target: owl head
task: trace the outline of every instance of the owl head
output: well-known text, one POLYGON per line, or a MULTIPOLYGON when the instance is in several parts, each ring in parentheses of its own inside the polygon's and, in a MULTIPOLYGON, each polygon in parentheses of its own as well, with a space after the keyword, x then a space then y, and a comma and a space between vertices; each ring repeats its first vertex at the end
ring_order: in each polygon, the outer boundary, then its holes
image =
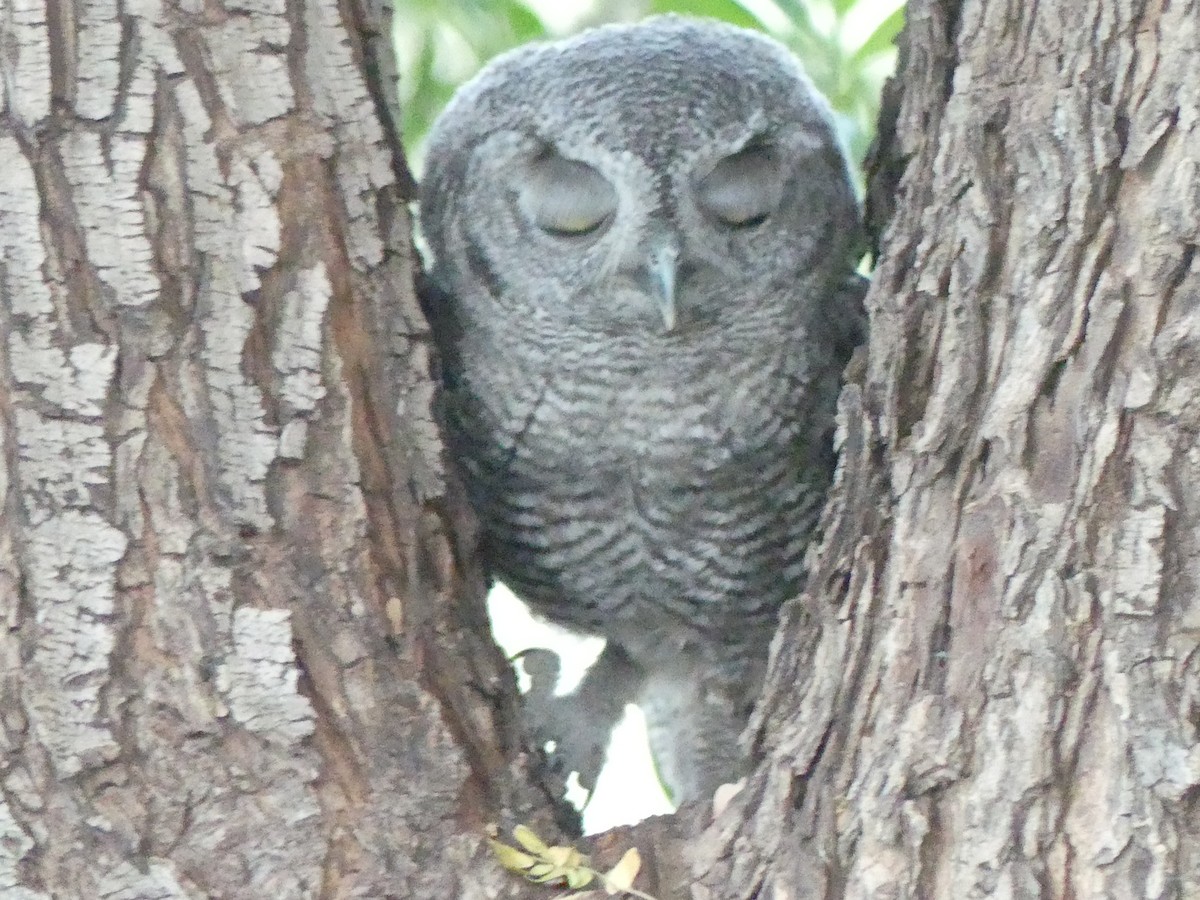
POLYGON ((818 302, 825 286, 852 270, 859 245, 859 213, 845 158, 826 104, 787 49, 764 35, 713 21, 664 16, 637 24, 600 27, 563 41, 525 46, 496 59, 458 92, 432 129, 420 197, 420 224, 431 254, 433 275, 447 294, 474 316, 534 319, 562 329, 654 336, 666 340, 747 318, 786 314, 788 305, 818 302))

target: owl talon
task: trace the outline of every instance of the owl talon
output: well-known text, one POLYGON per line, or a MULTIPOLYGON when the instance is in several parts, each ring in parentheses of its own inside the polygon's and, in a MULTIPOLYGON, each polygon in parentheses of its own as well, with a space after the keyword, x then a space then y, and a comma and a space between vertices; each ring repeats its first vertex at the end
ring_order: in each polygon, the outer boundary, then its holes
POLYGON ((634 700, 644 674, 617 644, 610 641, 574 692, 564 695, 554 695, 562 663, 556 653, 542 648, 528 650, 518 656, 532 684, 523 699, 526 731, 532 744, 543 752, 550 770, 567 778, 574 771, 581 786, 591 793, 605 761, 612 730, 624 714, 625 705, 634 700))
POLYGON ((531 682, 530 689, 523 697, 525 728, 531 743, 542 752, 548 771, 566 778, 575 771, 580 785, 590 793, 602 768, 612 725, 611 714, 604 712, 609 704, 589 704, 586 696, 587 680, 572 694, 558 696, 554 694, 561 666, 559 655, 549 650, 534 647, 518 656, 531 682))

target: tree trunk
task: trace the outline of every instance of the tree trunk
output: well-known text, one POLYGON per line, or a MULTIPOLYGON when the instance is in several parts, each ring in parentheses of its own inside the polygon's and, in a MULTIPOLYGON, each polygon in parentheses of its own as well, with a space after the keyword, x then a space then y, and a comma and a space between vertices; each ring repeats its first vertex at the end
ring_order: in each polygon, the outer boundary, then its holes
POLYGON ((1195 444, 1200 422, 1200 191, 1200 4, 1061 1, 1035 4, 918 0, 912 3, 872 200, 895 202, 870 296, 871 325, 866 374, 843 395, 843 466, 806 598, 789 609, 751 736, 765 761, 705 839, 696 867, 711 896, 726 898, 1192 898, 1200 896, 1200 652, 1200 457, 1195 444))
POLYGON ((536 823, 546 800, 529 789, 514 742, 511 671, 487 635, 481 573, 456 544, 466 522, 444 496, 441 448, 432 417, 428 335, 413 292, 407 174, 394 130, 390 13, 368 1, 225 3, 13 0, 0 6, 0 65, 6 100, 0 111, 0 478, 0 604, 7 627, 1 634, 0 895, 9 900, 48 898, 502 897, 512 879, 488 863, 482 828, 501 813, 536 823))
MULTIPOLYGON (((0 603, 7 627, 0 635, 0 897, 10 898, 452 898, 540 896, 486 862, 485 827, 522 821, 551 836, 550 803, 534 784, 516 734, 511 672, 488 638, 469 518, 441 469, 426 330, 412 290, 407 175, 394 134, 389 16, 369 3, 9 2, 0 9, 0 364, 0 603)), ((843 395, 843 461, 807 595, 788 609, 751 737, 762 764, 696 845, 668 820, 652 821, 600 849, 640 845, 660 898, 1188 898, 1200 895, 1199 624, 1200 426, 1200 189, 1200 6, 1072 0, 1032 5, 914 0, 871 196, 883 232, 865 369, 843 395)))

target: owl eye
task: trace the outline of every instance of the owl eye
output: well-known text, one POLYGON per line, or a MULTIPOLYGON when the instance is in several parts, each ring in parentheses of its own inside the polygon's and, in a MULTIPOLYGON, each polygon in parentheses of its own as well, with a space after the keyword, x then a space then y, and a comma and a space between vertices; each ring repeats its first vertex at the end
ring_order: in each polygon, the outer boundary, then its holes
POLYGON ((531 220, 544 231, 555 235, 572 236, 586 235, 598 229, 616 211, 617 197, 614 188, 596 169, 584 163, 567 159, 550 150, 532 162, 519 192, 520 204, 531 220))
POLYGON ((782 196, 783 180, 777 152, 766 146, 756 145, 744 149, 721 160, 697 185, 697 201, 701 208, 729 226, 744 227, 758 224, 765 220, 777 207, 782 196))

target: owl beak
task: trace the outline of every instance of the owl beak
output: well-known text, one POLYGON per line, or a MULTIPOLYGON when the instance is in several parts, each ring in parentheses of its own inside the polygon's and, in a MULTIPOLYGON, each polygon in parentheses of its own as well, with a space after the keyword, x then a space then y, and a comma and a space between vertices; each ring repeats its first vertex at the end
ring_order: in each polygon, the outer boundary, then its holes
POLYGON ((676 282, 678 249, 669 243, 660 247, 652 253, 649 268, 656 291, 655 299, 667 333, 673 331, 676 324, 676 282))

